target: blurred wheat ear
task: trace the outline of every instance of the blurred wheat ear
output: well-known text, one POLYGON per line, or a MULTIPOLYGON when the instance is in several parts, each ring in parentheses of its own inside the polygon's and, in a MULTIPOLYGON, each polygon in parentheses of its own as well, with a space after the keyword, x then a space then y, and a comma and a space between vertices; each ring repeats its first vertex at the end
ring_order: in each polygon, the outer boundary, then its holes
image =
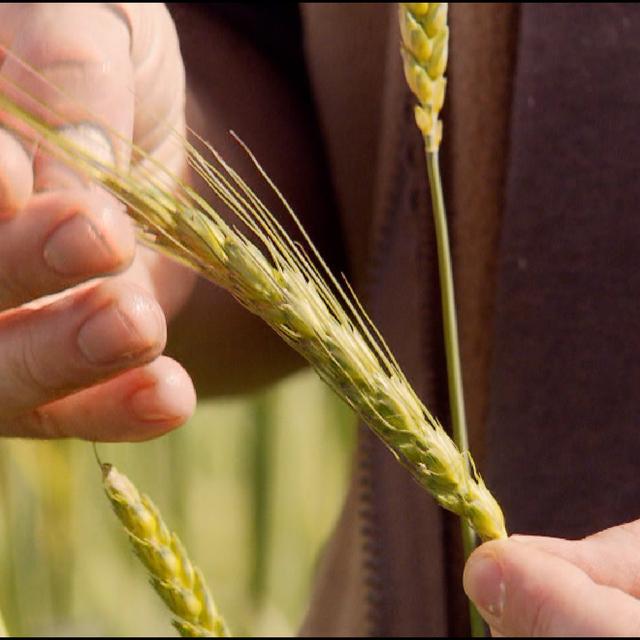
POLYGON ((127 477, 110 464, 101 464, 104 489, 116 515, 124 527, 134 551, 149 573, 151 584, 174 615, 173 625, 183 637, 229 637, 230 633, 224 620, 217 611, 200 570, 193 566, 183 546, 175 533, 169 531, 158 510, 148 497, 140 493, 127 477))
MULTIPOLYGON (((145 160, 133 169, 111 166, 8 96, 0 94, 0 107, 29 128, 40 144, 75 170, 96 181, 122 201, 137 224, 143 241, 185 264, 227 290, 250 311, 259 316, 312 365, 320 377, 361 416, 411 474, 444 507, 467 519, 484 540, 506 536, 502 511, 469 460, 468 451, 460 451, 415 393, 391 352, 348 284, 342 285, 325 264, 290 207, 247 148, 243 147, 264 179, 271 186, 298 229, 303 242, 295 242, 248 185, 207 142, 201 140, 203 153, 181 138, 190 166, 204 179, 210 190, 206 198, 133 144, 133 155, 145 160), (224 211, 246 225, 248 235, 227 223, 219 211, 224 211)), ((26 93, 14 84, 12 88, 19 96, 26 93)), ((36 99, 28 94, 24 97, 32 102, 36 99)), ((39 110, 49 108, 38 102, 39 110)))

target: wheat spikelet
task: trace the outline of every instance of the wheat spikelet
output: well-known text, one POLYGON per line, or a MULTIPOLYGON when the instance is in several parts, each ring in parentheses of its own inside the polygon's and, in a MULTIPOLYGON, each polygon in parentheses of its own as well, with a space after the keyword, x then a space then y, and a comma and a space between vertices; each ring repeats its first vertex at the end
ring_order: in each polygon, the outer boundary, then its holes
POLYGON ((316 251, 288 204, 246 147, 247 152, 297 224, 306 244, 306 250, 292 239, 237 173, 204 141, 216 164, 210 163, 191 145, 183 139, 190 165, 204 178, 218 202, 248 226, 260 248, 234 227, 229 226, 209 202, 135 146, 133 150, 148 161, 130 171, 104 164, 101 160, 0 93, 0 107, 31 127, 40 139, 41 148, 46 145, 69 166, 95 180, 126 204, 146 243, 184 263, 232 293, 247 309, 261 317, 291 346, 310 362, 322 379, 359 414, 421 485, 431 492, 440 505, 467 519, 484 541, 506 536, 502 511, 478 474, 468 470, 468 453, 459 450, 416 395, 390 351, 348 286, 337 282, 316 251))
POLYGON ((146 495, 140 493, 127 477, 110 464, 102 464, 103 485, 114 511, 126 530, 134 551, 149 572, 151 584, 171 611, 178 617, 172 623, 184 637, 226 637, 230 635, 224 621, 217 611, 199 569, 193 566, 176 534, 169 531, 156 507, 146 495))
POLYGON ((399 17, 402 43, 401 50, 406 80, 412 91, 421 103, 415 107, 415 115, 417 124, 424 136, 428 152, 438 151, 442 137, 442 123, 438 118, 444 102, 446 83, 444 76, 447 63, 449 30, 447 24, 448 3, 399 3, 399 17))

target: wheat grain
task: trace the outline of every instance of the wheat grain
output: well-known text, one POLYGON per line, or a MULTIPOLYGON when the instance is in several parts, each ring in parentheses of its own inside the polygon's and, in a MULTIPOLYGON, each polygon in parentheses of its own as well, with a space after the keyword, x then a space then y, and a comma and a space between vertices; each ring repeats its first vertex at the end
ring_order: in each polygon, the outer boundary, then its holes
POLYGON ((210 163, 191 145, 183 139, 190 165, 204 178, 218 202, 245 223, 263 249, 225 221, 209 202, 135 146, 134 151, 149 161, 132 172, 105 164, 77 143, 51 127, 7 97, 0 95, 0 106, 30 126, 40 138, 40 142, 76 170, 97 181, 126 204, 146 243, 186 264, 230 292, 248 309, 264 319, 283 339, 309 361, 319 374, 367 423, 422 486, 428 489, 442 506, 467 519, 484 541, 506 536, 502 511, 478 474, 467 469, 468 452, 459 451, 439 423, 420 401, 385 343, 349 288, 339 284, 321 259, 287 203, 246 147, 247 152, 289 212, 304 238, 307 250, 293 240, 237 173, 205 142, 216 163, 210 163))
POLYGON ((146 495, 140 493, 127 477, 110 464, 101 464, 104 489, 118 518, 124 527, 135 553, 149 572, 151 584, 172 612, 178 617, 172 622, 181 635, 188 637, 226 637, 230 635, 224 621, 216 609, 200 571, 192 565, 184 548, 175 533, 169 531, 156 507, 146 495))

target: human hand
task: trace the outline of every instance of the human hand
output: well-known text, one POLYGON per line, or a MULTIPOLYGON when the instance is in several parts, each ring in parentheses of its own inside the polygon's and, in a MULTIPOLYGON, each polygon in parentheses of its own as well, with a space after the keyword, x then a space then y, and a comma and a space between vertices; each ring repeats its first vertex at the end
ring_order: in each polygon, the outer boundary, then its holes
MULTIPOLYGON (((0 213, 0 435, 40 437, 79 437, 94 440, 140 440, 158 435, 182 423, 192 412, 196 398, 188 375, 175 361, 160 356, 166 340, 166 316, 176 312, 190 293, 193 276, 149 251, 136 248, 134 230, 122 207, 111 196, 84 181, 43 152, 38 145, 14 134, 15 123, 5 114, 0 118, 0 213), (54 300, 41 298, 61 292, 54 300)), ((163 5, 89 4, 1 4, 0 9, 0 42, 10 53, 0 51, 0 91, 12 91, 13 82, 62 114, 66 132, 124 167, 130 160, 129 146, 111 132, 133 141, 176 174, 184 170, 184 156, 171 142, 171 131, 184 132, 184 73, 173 23, 163 5), (40 75, 18 62, 25 59, 40 75)))
POLYGON ((478 548, 470 557, 465 568, 464 579, 465 590, 491 628, 494 635, 515 636, 638 636, 640 629, 640 520, 611 528, 578 541, 532 536, 513 536, 507 540, 489 542, 478 548))

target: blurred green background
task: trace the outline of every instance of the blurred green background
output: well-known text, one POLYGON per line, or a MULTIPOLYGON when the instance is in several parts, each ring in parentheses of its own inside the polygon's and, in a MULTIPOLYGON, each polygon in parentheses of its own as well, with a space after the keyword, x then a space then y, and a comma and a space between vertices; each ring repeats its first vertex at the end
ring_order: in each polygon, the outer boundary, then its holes
MULTIPOLYGON (((112 462, 158 505, 168 525, 182 538, 194 563, 203 570, 216 601, 234 633, 248 635, 294 635, 305 613, 316 562, 339 512, 346 488, 356 423, 348 409, 309 370, 296 375, 256 397, 203 402, 189 425, 168 436, 145 444, 99 445, 102 460, 112 462)), ((129 550, 127 541, 102 491, 100 474, 89 443, 5 440, 0 443, 0 604, 10 632, 16 635, 175 635, 169 623, 170 617, 147 582, 145 572, 129 550)))

